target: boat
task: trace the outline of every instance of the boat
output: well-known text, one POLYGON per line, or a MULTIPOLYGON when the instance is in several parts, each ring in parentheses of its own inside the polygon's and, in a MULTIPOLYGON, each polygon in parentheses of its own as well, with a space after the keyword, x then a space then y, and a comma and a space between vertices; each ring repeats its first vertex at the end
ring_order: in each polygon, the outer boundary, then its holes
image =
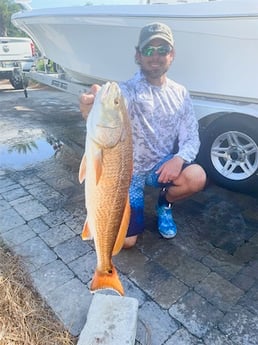
MULTIPOLYGON (((32 78, 42 83, 77 96, 89 89, 89 85, 95 82, 101 84, 107 81, 119 81, 129 79, 138 69, 135 60, 135 48, 141 28, 146 24, 156 21, 163 22, 171 27, 175 40, 175 57, 168 74, 170 78, 186 86, 192 96, 194 108, 199 124, 201 144, 198 160, 205 169, 209 177, 223 187, 244 192, 257 190, 258 168, 258 95, 257 87, 258 83, 257 65, 258 57, 258 0, 218 0, 208 1, 184 0, 180 3, 172 0, 170 4, 120 5, 98 5, 34 10, 28 9, 12 16, 13 23, 30 36, 41 50, 42 55, 60 65, 66 71, 61 77, 35 72, 32 78)), ((23 2, 29 0, 18 0, 23 2)))
POLYGON ((163 4, 127 5, 91 5, 85 6, 27 10, 14 14, 11 21, 19 28, 27 33, 34 41, 43 55, 60 65, 74 79, 85 84, 102 83, 108 80, 120 81, 128 79, 138 70, 134 60, 135 50, 140 30, 145 24, 156 21, 165 23, 171 27, 175 40, 175 58, 168 75, 176 81, 186 86, 193 95, 206 95, 217 98, 224 97, 231 99, 244 99, 257 102, 258 96, 257 88, 258 82, 258 75, 253 67, 257 65, 258 57, 258 0, 218 0, 209 1, 163 4))

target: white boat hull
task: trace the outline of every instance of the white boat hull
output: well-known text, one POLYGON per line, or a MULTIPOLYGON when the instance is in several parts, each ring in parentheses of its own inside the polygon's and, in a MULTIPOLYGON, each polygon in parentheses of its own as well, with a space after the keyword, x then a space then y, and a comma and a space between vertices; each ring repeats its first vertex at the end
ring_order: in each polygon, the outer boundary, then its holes
POLYGON ((44 55, 59 64, 74 78, 84 83, 101 82, 108 80, 125 80, 131 77, 137 69, 134 59, 135 50, 140 30, 145 24, 155 21, 160 21, 169 25, 174 33, 176 54, 173 64, 169 72, 169 76, 176 81, 185 85, 192 93, 206 95, 236 99, 258 100, 258 75, 257 71, 258 51, 258 2, 253 0, 231 1, 225 0, 199 3, 162 5, 98 6, 90 6, 26 11, 13 15, 13 23, 31 36, 44 55))

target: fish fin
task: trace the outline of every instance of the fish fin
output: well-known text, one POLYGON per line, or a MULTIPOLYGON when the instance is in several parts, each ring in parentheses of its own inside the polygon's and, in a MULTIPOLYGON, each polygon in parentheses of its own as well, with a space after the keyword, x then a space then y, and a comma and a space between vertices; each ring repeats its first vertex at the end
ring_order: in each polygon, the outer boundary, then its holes
POLYGON ((85 180, 86 174, 86 155, 84 154, 81 161, 79 169, 79 182, 81 183, 85 180))
POLYGON ((87 218, 86 218, 83 228, 81 236, 82 240, 88 240, 92 239, 92 236, 88 225, 87 218))
POLYGON ((101 176, 102 172, 102 151, 100 148, 95 156, 95 159, 94 163, 96 174, 96 185, 97 185, 101 176))
POLYGON ((112 263, 111 272, 112 273, 103 273, 96 270, 93 277, 90 288, 90 291, 93 293, 99 290, 108 289, 110 289, 116 291, 119 295, 124 296, 124 290, 118 275, 116 269, 112 263))
POLYGON ((113 248, 112 255, 117 255, 120 251, 122 249, 127 232, 130 219, 131 207, 130 209, 129 195, 128 195, 121 223, 119 231, 117 236, 116 241, 113 248))

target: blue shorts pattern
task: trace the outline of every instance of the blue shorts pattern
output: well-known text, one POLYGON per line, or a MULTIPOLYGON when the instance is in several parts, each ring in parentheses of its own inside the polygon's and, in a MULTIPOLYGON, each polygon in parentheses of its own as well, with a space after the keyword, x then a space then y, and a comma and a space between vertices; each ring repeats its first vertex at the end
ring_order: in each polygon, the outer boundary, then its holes
POLYGON ((165 186, 171 185, 172 184, 163 184, 158 182, 159 175, 155 173, 161 165, 173 157, 173 155, 171 154, 167 156, 156 165, 154 166, 152 170, 140 174, 136 174, 132 176, 132 180, 130 185, 129 192, 131 211, 131 216, 127 234, 127 237, 138 235, 144 231, 144 190, 145 185, 152 186, 157 188, 161 188, 165 186))

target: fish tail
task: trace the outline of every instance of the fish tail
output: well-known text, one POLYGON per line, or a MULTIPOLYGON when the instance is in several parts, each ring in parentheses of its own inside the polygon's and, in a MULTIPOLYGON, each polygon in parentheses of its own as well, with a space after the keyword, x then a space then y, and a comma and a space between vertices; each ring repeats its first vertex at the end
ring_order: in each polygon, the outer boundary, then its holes
POLYGON ((116 268, 112 265, 112 267, 110 271, 110 273, 103 273, 96 270, 93 277, 90 289, 91 292, 95 292, 99 290, 107 289, 111 289, 117 292, 119 295, 124 296, 124 290, 118 275, 117 272, 116 268))

